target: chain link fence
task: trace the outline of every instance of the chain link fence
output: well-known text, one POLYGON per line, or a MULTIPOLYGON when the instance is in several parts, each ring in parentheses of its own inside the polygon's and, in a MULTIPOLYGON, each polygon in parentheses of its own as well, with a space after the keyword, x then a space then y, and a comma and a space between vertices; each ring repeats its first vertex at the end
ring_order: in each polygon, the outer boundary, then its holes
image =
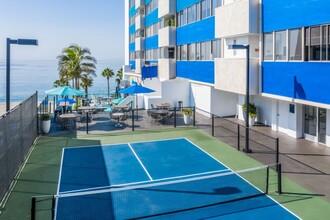
POLYGON ((37 92, 17 106, 4 114, 0 118, 0 201, 3 199, 10 186, 16 175, 21 165, 24 161, 26 156, 38 134, 37 127, 38 120, 37 107, 37 92))

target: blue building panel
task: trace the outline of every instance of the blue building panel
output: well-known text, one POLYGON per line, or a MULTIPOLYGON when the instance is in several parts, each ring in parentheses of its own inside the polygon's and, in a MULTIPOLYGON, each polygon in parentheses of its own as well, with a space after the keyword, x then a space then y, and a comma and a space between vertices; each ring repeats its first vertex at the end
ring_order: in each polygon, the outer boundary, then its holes
POLYGON ((129 45, 129 52, 134 52, 135 50, 135 42, 131 43, 129 45))
POLYGON ((130 26, 129 29, 129 35, 134 34, 136 32, 136 28, 135 24, 134 24, 130 26))
POLYGON ((131 65, 131 69, 134 70, 135 70, 135 65, 136 67, 135 60, 130 60, 129 63, 131 65))
POLYGON ((148 50, 153 49, 157 49, 158 47, 158 35, 154 35, 154 36, 149 37, 145 39, 145 49, 148 50))
POLYGON ((177 0, 176 3, 176 11, 178 12, 188 7, 201 1, 202 0, 177 0))
POLYGON ((158 14, 158 9, 157 9, 153 11, 147 15, 146 14, 145 21, 145 26, 148 27, 158 22, 159 21, 158 14))
POLYGON ((206 19, 177 28, 177 45, 187 44, 191 43, 198 42, 213 40, 215 39, 215 17, 211 17, 206 19))
POLYGON ((269 32, 274 31, 294 28, 329 23, 329 17, 330 5, 329 1, 311 0, 264 0, 262 5, 263 9, 263 32, 269 32))
POLYGON ((135 5, 133 6, 129 9, 129 17, 130 17, 134 16, 137 12, 136 8, 135 10, 135 5))
POLYGON ((262 83, 262 89, 263 93, 282 96, 326 104, 330 104, 330 83, 330 63, 312 62, 263 62, 262 66, 263 70, 262 83))
POLYGON ((176 64, 176 69, 177 77, 180 77, 201 82, 214 84, 214 62, 212 61, 177 61, 176 64))
POLYGON ((153 0, 145 0, 145 5, 146 5, 152 1, 153 0))

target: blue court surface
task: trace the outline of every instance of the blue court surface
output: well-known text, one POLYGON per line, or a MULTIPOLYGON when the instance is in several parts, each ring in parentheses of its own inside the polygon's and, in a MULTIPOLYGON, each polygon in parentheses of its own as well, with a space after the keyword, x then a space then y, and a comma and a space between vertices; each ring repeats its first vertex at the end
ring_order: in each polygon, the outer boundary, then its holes
POLYGON ((186 139, 177 139, 87 147, 67 148, 63 150, 62 161, 55 212, 55 219, 59 220, 70 219, 105 219, 222 219, 300 219, 261 191, 261 186, 266 186, 266 179, 258 178, 266 174, 265 170, 253 170, 240 174, 234 173, 223 164, 186 139), (264 183, 255 187, 243 176, 250 173, 253 180, 261 179, 264 183))

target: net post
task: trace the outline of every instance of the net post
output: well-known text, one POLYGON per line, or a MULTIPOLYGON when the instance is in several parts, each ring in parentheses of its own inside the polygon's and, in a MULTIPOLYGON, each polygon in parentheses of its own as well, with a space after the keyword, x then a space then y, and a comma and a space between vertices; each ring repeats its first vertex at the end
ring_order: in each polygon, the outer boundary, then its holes
POLYGON ((240 151, 240 124, 237 124, 237 150, 240 151))
POLYGON ((278 185, 278 194, 282 194, 282 168, 280 163, 278 164, 277 165, 277 169, 278 185))
POLYGON ((176 125, 177 121, 176 123, 177 116, 176 111, 176 105, 174 108, 174 128, 176 128, 177 124, 176 125))
POLYGON ((276 164, 279 164, 279 139, 277 136, 276 141, 276 164))
POLYGON ((212 135, 214 138, 214 114, 212 114, 212 135))
POLYGON ((51 212, 52 216, 52 220, 54 219, 55 215, 55 196, 52 196, 52 208, 51 212))
POLYGON ((194 105, 193 110, 193 126, 197 125, 196 124, 196 108, 194 105))
POLYGON ((31 204, 31 208, 30 212, 31 216, 31 220, 35 220, 36 218, 35 219, 36 215, 36 197, 32 197, 31 204))
POLYGON ((268 194, 269 190, 269 166, 267 166, 266 175, 266 189, 265 193, 268 194))
POLYGON ((90 112, 86 111, 86 134, 90 133, 89 132, 89 113, 90 112))
POLYGON ((134 127, 134 109, 132 107, 132 130, 133 132, 135 128, 134 127))

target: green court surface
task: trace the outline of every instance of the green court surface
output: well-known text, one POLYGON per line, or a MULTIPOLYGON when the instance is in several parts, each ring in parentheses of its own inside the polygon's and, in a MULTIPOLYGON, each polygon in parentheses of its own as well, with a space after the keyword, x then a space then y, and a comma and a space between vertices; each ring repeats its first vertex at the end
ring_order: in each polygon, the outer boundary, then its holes
MULTIPOLYGON (((212 137, 201 130, 194 128, 178 128, 174 129, 164 129, 160 130, 112 133, 99 135, 80 135, 76 137, 39 137, 23 169, 16 182, 5 206, 1 211, 0 220, 7 220, 30 219, 30 215, 31 197, 41 195, 51 195, 56 193, 58 182, 62 150, 65 147, 101 145, 117 143, 122 143, 152 140, 157 140, 183 137, 188 139, 224 163, 232 170, 240 170, 260 166, 261 164, 242 153, 212 137)), ((327 219, 330 215, 330 204, 325 199, 310 192, 284 177, 283 180, 283 194, 277 195, 275 192, 270 194, 276 200, 303 219, 327 219)))

